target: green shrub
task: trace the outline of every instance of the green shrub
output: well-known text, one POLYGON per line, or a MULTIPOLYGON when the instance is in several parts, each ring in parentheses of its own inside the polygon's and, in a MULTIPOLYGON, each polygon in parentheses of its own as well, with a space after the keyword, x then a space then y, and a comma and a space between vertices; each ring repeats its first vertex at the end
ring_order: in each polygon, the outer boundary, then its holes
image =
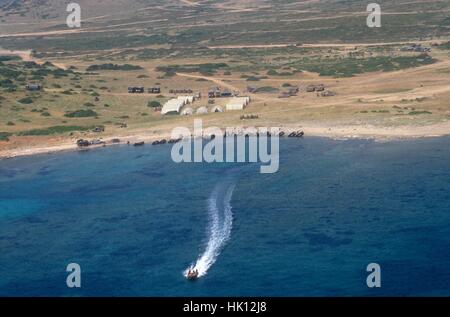
POLYGON ((161 107, 161 103, 157 101, 149 101, 148 103, 148 107, 157 108, 157 107, 161 107))
POLYGON ((4 56, 0 56, 0 62, 11 61, 17 61, 22 59, 18 56, 13 55, 9 56, 10 55, 6 55, 4 56))
POLYGON ((8 132, 0 132, 0 141, 9 141, 9 138, 12 134, 8 132))
POLYGON ((70 118, 76 118, 91 117, 95 117, 99 115, 94 111, 89 109, 87 110, 77 110, 72 112, 68 112, 63 116, 70 118))
POLYGON ((30 97, 27 97, 23 98, 17 101, 20 103, 23 104, 31 104, 33 103, 33 99, 30 97))

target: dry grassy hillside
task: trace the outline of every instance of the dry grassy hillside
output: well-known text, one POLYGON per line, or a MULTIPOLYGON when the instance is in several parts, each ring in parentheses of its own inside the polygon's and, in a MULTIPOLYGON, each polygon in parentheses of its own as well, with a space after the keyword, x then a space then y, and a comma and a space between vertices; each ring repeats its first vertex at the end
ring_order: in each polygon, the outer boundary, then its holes
POLYGON ((308 134, 342 137, 405 137, 450 134, 450 86, 449 1, 380 1, 383 9, 382 28, 367 29, 365 6, 359 1, 173 1, 81 1, 83 20, 82 29, 68 29, 65 25, 65 12, 59 1, 37 1, 1 1, 0 66, 0 155, 5 156, 31 149, 62 145, 72 148, 78 138, 92 138, 135 140, 167 136, 173 126, 192 125, 192 118, 203 118, 206 125, 229 126, 273 126, 304 130, 308 134), (203 98, 190 105, 194 110, 205 106, 211 111, 215 106, 224 107, 229 98, 207 99, 208 90, 216 86, 232 92, 251 97, 252 103, 243 111, 187 116, 163 116, 153 107, 175 97, 171 89, 191 89, 202 93, 203 98), (128 94, 128 86, 161 87, 161 94, 128 94), (35 93, 24 88, 29 83, 41 84, 44 89, 35 93), (325 92, 307 92, 308 85, 325 85, 325 92), (95 133, 91 129, 104 126, 105 132, 95 133), (252 120, 240 119, 244 115, 251 115, 252 120), (296 87, 299 92, 290 95, 289 91, 296 87))

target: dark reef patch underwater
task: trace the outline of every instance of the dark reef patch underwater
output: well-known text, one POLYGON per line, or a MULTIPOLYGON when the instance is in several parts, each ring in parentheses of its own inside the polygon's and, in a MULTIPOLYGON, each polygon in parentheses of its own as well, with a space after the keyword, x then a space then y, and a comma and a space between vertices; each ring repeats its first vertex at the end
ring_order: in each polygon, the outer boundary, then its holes
POLYGON ((450 296, 450 137, 381 143, 362 140, 338 141, 320 138, 306 138, 302 140, 283 140, 280 144, 280 171, 275 174, 260 174, 258 164, 175 164, 170 159, 170 146, 118 147, 105 148, 82 153, 77 152, 35 156, 0 161, 0 296, 294 296, 405 296, 425 295, 450 296), (202 277, 194 283, 187 282, 182 272, 210 250, 204 263, 213 260, 202 277), (366 266, 374 262, 381 265, 381 288, 369 289, 366 284, 366 266), (66 285, 68 263, 81 264, 82 288, 69 289, 66 285))

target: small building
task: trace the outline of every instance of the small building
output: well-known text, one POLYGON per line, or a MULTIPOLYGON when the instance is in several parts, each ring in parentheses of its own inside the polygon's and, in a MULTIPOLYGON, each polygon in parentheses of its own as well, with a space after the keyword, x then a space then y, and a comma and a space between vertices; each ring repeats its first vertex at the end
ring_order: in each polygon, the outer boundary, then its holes
POLYGON ((315 90, 318 92, 324 91, 325 90, 325 86, 322 84, 318 84, 320 85, 316 85, 315 90))
POLYGON ((309 85, 306 87, 306 91, 309 92, 315 92, 316 88, 314 85, 309 85))
POLYGON ((159 87, 150 87, 152 88, 148 88, 148 93, 153 94, 160 94, 161 92, 161 88, 159 87))
POLYGON ((171 89, 170 88, 169 93, 174 94, 193 94, 193 90, 191 89, 171 89))
POLYGON ((232 92, 228 90, 224 90, 221 94, 221 97, 232 97, 233 95, 233 93, 232 92))
POLYGON ((325 90, 325 86, 323 84, 319 84, 317 85, 309 85, 306 87, 306 91, 309 92, 320 92, 325 90))
POLYGON ((128 87, 128 93, 134 94, 138 93, 141 94, 145 92, 145 91, 144 87, 128 87))
POLYGON ((40 84, 27 84, 26 87, 27 90, 30 91, 41 91, 42 89, 42 85, 40 84))
POLYGON ((222 95, 221 91, 219 87, 215 87, 211 88, 208 92, 208 97, 211 98, 220 98, 222 95))

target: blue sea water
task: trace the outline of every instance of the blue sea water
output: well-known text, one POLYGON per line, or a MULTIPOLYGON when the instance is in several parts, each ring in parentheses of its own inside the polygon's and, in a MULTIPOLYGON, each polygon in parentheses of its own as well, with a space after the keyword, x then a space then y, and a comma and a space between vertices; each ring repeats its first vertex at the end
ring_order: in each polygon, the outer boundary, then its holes
POLYGON ((260 174, 258 164, 175 164, 170 159, 170 146, 112 147, 84 152, 72 152, 21 158, 0 161, 0 296, 336 296, 450 296, 450 137, 439 138, 383 143, 361 140, 338 141, 320 138, 281 141, 280 171, 275 174, 260 174), (77 262, 81 267, 81 289, 69 289, 66 285, 66 265, 77 262), (368 263, 378 263, 381 267, 381 288, 369 289, 366 284, 368 263), (188 282, 183 275, 184 269, 197 262, 203 275, 197 282, 188 282))

